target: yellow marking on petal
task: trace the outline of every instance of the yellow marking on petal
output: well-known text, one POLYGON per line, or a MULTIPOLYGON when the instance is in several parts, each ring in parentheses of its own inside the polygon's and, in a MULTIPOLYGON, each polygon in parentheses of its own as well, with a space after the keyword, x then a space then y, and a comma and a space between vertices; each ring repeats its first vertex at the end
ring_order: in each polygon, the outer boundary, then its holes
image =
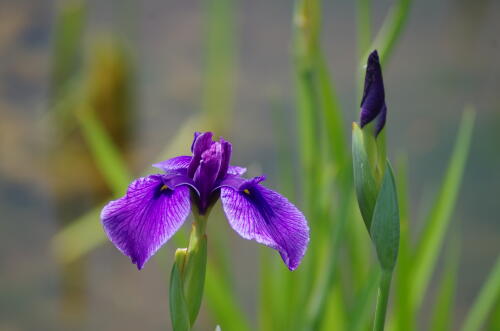
POLYGON ((169 188, 165 183, 160 189, 160 191, 163 191, 169 189, 169 188))
POLYGON ((248 189, 244 189, 243 192, 248 195, 250 195, 250 191, 248 189))

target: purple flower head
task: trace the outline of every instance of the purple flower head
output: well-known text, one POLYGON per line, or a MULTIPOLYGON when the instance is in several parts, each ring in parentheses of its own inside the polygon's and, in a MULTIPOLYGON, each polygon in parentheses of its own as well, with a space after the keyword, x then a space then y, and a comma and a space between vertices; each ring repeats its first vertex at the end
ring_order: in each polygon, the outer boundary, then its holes
POLYGON ((211 132, 200 133, 196 132, 191 148, 192 156, 180 156, 152 165, 165 172, 137 179, 131 183, 125 196, 108 203, 101 212, 101 218, 105 231, 109 238, 120 251, 131 258, 140 270, 150 257, 155 254, 160 247, 167 242, 182 225, 190 213, 191 208, 196 208, 196 212, 206 214, 220 197, 225 214, 232 228, 245 239, 252 239, 260 243, 278 250, 284 262, 290 270, 296 269, 305 253, 309 239, 309 229, 304 215, 284 197, 260 184, 265 180, 264 176, 247 179, 241 177, 247 169, 229 165, 232 152, 231 144, 223 139, 213 142, 211 132))
POLYGON ((375 135, 377 136, 384 127, 385 125, 387 108, 385 102, 385 96, 384 87, 381 68, 378 54, 376 50, 369 55, 367 65, 365 78, 364 91, 361 103, 361 107, 360 124, 361 128, 375 120, 375 135))

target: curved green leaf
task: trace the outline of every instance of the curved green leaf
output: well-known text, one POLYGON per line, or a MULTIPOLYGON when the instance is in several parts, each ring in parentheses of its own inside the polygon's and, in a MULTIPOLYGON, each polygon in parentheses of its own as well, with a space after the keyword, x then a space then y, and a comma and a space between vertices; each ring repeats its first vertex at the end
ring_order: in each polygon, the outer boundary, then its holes
POLYGON ((397 194, 393 172, 389 162, 387 160, 385 173, 374 210, 370 231, 371 237, 376 249, 378 258, 381 265, 382 269, 392 271, 396 263, 399 246, 400 228, 399 207, 397 198, 397 194))

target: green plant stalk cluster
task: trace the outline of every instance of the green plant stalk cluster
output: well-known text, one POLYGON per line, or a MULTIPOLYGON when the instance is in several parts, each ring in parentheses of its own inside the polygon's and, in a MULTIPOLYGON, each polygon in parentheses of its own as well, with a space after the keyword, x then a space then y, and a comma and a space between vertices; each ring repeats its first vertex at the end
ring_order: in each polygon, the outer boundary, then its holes
MULTIPOLYGON (((304 178, 300 186, 287 188, 291 197, 297 192, 304 192, 304 206, 312 228, 311 249, 300 268, 294 274, 285 270, 267 250, 262 252, 261 269, 260 330, 330 330, 334 329, 365 330, 372 322, 373 304, 377 294, 377 284, 383 290, 379 302, 388 301, 388 275, 370 260, 370 239, 356 205, 352 179, 351 157, 348 152, 345 126, 339 100, 335 92, 334 80, 328 70, 320 41, 321 2, 317 0, 299 0, 296 5, 294 16, 294 70, 296 74, 300 171, 304 178)), ((381 315, 387 316, 386 328, 392 330, 419 330, 416 318, 428 293, 429 282, 436 269, 436 264, 451 222, 468 154, 475 114, 469 109, 464 116, 443 182, 421 233, 417 236, 409 235, 411 221, 408 210, 405 166, 398 166, 396 175, 401 223, 398 263, 394 270, 394 307, 391 312, 384 303, 374 324, 382 324, 381 315)), ((232 103, 231 67, 235 65, 235 44, 231 42, 232 3, 220 0, 210 0, 207 13, 209 22, 207 44, 212 50, 206 61, 205 81, 211 90, 204 95, 205 113, 187 120, 164 152, 165 158, 178 153, 196 127, 212 128, 206 119, 214 108, 225 112, 221 119, 230 118, 232 103)), ((213 249, 214 256, 207 257, 205 293, 206 308, 223 330, 251 330, 249 318, 240 306, 233 290, 234 277, 224 269, 230 256, 213 249)), ((81 112, 75 120, 113 195, 119 196, 131 177, 126 163, 101 122, 92 112, 81 112)), ((370 0, 358 0, 358 54, 364 54, 374 48, 378 48, 382 63, 386 67, 408 18, 411 0, 397 0, 372 41, 370 0)), ((100 246, 105 238, 98 220, 100 205, 55 235, 52 248, 61 263, 70 262, 100 246)), ((498 261, 465 319, 463 330, 476 330, 481 326, 487 327, 499 295, 498 261)), ((56 105, 70 103, 87 104, 84 93, 61 93, 54 109, 65 108, 56 105)), ((182 283, 181 261, 185 258, 185 251, 179 251, 172 281, 182 283)), ((447 293, 435 308, 452 313, 452 297, 447 293)), ((75 91, 84 75, 79 73, 71 79, 64 78, 72 87, 59 91, 75 91)), ((361 55, 355 72, 359 83, 366 56, 361 55)), ((295 184, 294 169, 288 169, 282 182, 295 184)), ((188 238, 180 232, 173 240, 179 245, 185 245, 188 238)), ((75 53, 70 49, 64 49, 65 54, 56 54, 55 58, 73 58, 75 53)), ((293 161, 293 148, 283 148, 281 154, 293 161)), ((211 238, 212 248, 225 240, 222 235, 220 239, 211 238)), ((431 322, 449 329, 454 325, 445 322, 431 322)), ((194 309, 190 315, 188 309, 185 315, 190 325, 194 309)), ((186 297, 184 285, 175 286, 186 297)), ((61 37, 75 32, 60 31, 61 37)), ((57 77, 68 77, 63 71, 57 77)), ((79 26, 71 28, 79 34, 79 26)))

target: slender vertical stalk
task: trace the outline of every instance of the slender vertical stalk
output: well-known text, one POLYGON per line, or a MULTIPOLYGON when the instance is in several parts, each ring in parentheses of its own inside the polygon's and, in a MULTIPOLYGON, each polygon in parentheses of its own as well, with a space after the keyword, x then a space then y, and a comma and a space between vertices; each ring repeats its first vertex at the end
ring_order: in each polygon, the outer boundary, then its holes
POLYGON ((175 331, 188 330, 194 325, 200 308, 204 290, 207 260, 207 239, 205 233, 208 212, 205 214, 200 214, 193 209, 194 220, 187 248, 176 249, 175 262, 172 270, 170 284, 170 306, 172 326, 175 331))
POLYGON ((382 275, 380 281, 377 302, 375 316, 373 331, 382 331, 384 330, 386 315, 387 308, 389 296, 392 276, 392 270, 383 270, 382 275))
POLYGON ((205 235, 206 226, 208 213, 203 215, 193 212, 194 216, 194 219, 188 245, 187 250, 188 255, 194 251, 199 243, 199 242, 205 235))

